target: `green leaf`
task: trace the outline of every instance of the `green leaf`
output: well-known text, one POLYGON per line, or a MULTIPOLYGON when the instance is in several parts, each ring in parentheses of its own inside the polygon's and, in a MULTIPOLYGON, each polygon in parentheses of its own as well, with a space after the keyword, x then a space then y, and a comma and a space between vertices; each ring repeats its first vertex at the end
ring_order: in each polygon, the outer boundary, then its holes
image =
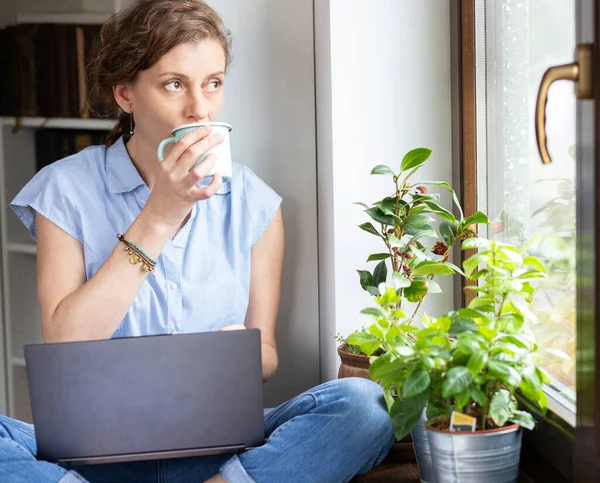
POLYGON ((414 280, 409 287, 404 288, 404 295, 409 302, 420 302, 425 296, 428 292, 428 282, 419 280, 414 280))
POLYGON ((452 269, 446 265, 438 262, 432 261, 423 261, 413 268, 412 272, 413 276, 426 275, 450 275, 454 273, 452 269))
POLYGON ((425 204, 434 212, 443 219, 448 221, 454 223, 456 222, 456 218, 452 213, 433 201, 426 201, 425 204))
POLYGON ((510 406, 510 393, 503 388, 494 394, 491 401, 489 411, 489 415, 497 426, 501 427, 505 425, 511 415, 510 406))
POLYGON ((538 258, 533 256, 528 256, 523 259, 523 265, 529 266, 535 268, 541 272, 546 274, 546 268, 538 258))
POLYGON ((362 288, 366 290, 366 287, 374 285, 373 278, 372 274, 368 271, 364 270, 357 270, 358 273, 360 277, 360 283, 362 288))
POLYGON ((446 221, 439 224, 439 231, 441 236, 449 247, 453 246, 455 242, 455 235, 454 237, 455 230, 452 229, 450 222, 446 221))
POLYGON ((552 355, 558 358, 566 361, 570 361, 572 360, 570 356, 568 354, 561 350, 553 348, 544 348, 543 351, 552 355))
POLYGON ((387 317, 387 313, 380 307, 369 307, 362 310, 361 313, 367 315, 371 315, 384 318, 387 317))
POLYGON ((465 388, 464 390, 459 393, 455 396, 455 405, 456 409, 460 412, 462 412, 464 407, 465 406, 469 403, 470 399, 470 392, 469 388, 465 388))
POLYGON ((404 216, 406 210, 404 206, 394 197, 387 197, 382 200, 376 203, 376 207, 380 209, 384 214, 392 216, 399 222, 401 222, 400 218, 396 218, 396 209, 398 203, 398 212, 399 216, 404 216))
POLYGON ((388 253, 380 253, 376 254, 373 254, 368 257, 367 262, 384 260, 391 257, 392 256, 388 253))
POLYGON ((394 395, 395 391, 388 387, 383 386, 383 393, 386 404, 387 410, 389 412, 395 401, 394 395))
POLYGON ((445 333, 449 332, 451 325, 451 321, 450 317, 443 316, 438 318, 436 322, 436 326, 443 332, 445 333))
POLYGON ((388 235, 388 239, 390 243, 391 248, 402 248, 405 246, 404 245, 394 234, 390 233, 388 235))
POLYGON ((405 233, 409 235, 414 235, 419 237, 419 239, 428 237, 429 238, 437 238, 437 234, 432 226, 428 224, 428 225, 404 227, 405 233))
POLYGON ((385 261, 386 260, 383 260, 376 266, 373 275, 373 281, 375 286, 379 286, 379 284, 386 281, 387 275, 387 267, 385 261))
MULTIPOLYGON (((488 255, 485 253, 476 253, 463 261, 463 265, 465 272, 466 277, 471 277, 472 274, 477 268, 480 264, 488 260, 488 255)), ((464 247, 464 241, 463 244, 464 247)))
POLYGON ((393 272, 392 274, 392 278, 395 285, 395 288, 398 289, 408 287, 411 285, 411 281, 406 277, 398 272, 393 272))
POLYGON ((422 369, 418 369, 411 374, 402 386, 402 397, 405 398, 409 397, 414 396, 428 389, 430 384, 430 377, 428 372, 422 369))
POLYGON ((380 208, 376 207, 372 207, 364 211, 374 220, 379 223, 386 225, 395 225, 396 218, 389 214, 385 214, 380 208))
POLYGON ((364 331, 360 331, 349 335, 346 340, 346 343, 350 345, 355 345, 360 347, 363 353, 369 356, 377 350, 382 343, 370 334, 364 331))
POLYGON ((389 175, 396 176, 396 174, 389 166, 383 165, 377 165, 372 169, 371 174, 372 175, 389 175))
POLYGON ((523 349, 530 350, 531 346, 532 346, 532 342, 520 335, 514 334, 509 335, 501 336, 500 340, 513 344, 523 349))
POLYGON ((371 295, 374 296, 379 296, 380 294, 380 293, 377 287, 373 286, 368 286, 366 287, 363 288, 371 295))
POLYGON ((477 387, 472 387, 470 393, 471 397, 480 407, 485 408, 489 405, 487 399, 482 391, 477 387))
POLYGON ((453 270, 453 271, 462 275, 465 276, 465 275, 461 269, 457 266, 454 264, 450 262, 444 262, 444 266, 445 265, 453 270))
POLYGON ((432 280, 431 280, 427 283, 429 283, 429 288, 428 293, 442 293, 442 290, 439 284, 436 282, 432 280))
POLYGON ((388 321, 381 319, 379 321, 375 323, 370 325, 368 329, 368 332, 376 338, 380 340, 384 340, 384 329, 386 329, 390 326, 388 321), (380 326, 379 322, 383 322, 384 323, 380 326))
POLYGON ((464 220, 463 220, 461 224, 462 226, 466 228, 473 224, 489 224, 489 221, 487 215, 480 211, 478 211, 464 220))
POLYGON ((442 393, 443 397, 449 397, 459 393, 470 386, 473 378, 468 368, 464 367, 454 367, 449 369, 443 382, 442 393))
POLYGON ((521 384, 519 388, 525 397, 531 401, 536 402, 538 399, 538 392, 539 390, 535 388, 534 384, 529 380, 524 377, 521 382, 521 384))
POLYGON ((354 202, 353 204, 363 207, 364 209, 368 209, 369 207, 368 205, 362 202, 354 202))
POLYGON ((473 353, 469 359, 467 366, 473 376, 479 375, 484 368, 487 362, 488 358, 488 354, 482 350, 477 352, 473 353))
POLYGON ((531 430, 535 428, 535 420, 531 414, 527 412, 523 411, 514 411, 512 415, 510 416, 509 421, 519 425, 527 429, 531 430))
POLYGON ((548 409, 548 404, 547 397, 544 391, 540 390, 538 394, 538 398, 537 402, 541 410, 542 414, 544 414, 545 415, 548 409))
POLYGON ((406 346, 399 346, 394 349, 395 353, 401 356, 408 357, 410 357, 414 355, 414 349, 410 347, 406 346))
POLYGON ((452 195, 453 200, 459 211, 461 220, 463 217, 463 211, 457 196, 455 192, 451 187, 449 183, 445 182, 435 181, 422 181, 418 183, 421 185, 429 185, 446 187, 447 191, 452 195))
POLYGON ((443 416, 447 416, 449 415, 447 410, 441 406, 436 406, 433 402, 429 402, 427 406, 426 415, 427 419, 432 419, 436 417, 443 416))
POLYGON ((511 366, 505 362, 501 362, 494 360, 488 360, 488 367, 492 373, 501 377, 502 381, 508 386, 512 388, 519 387, 521 383, 521 377, 519 373, 511 366))
POLYGON ((428 227, 428 224, 433 221, 433 218, 428 215, 424 214, 410 214, 404 221, 403 227, 404 231, 410 230, 421 229, 421 227, 428 227))
POLYGON ((418 148, 410 151, 405 155, 401 163, 401 172, 411 169, 415 168, 423 164, 430 156, 432 152, 430 149, 424 148, 418 148))
POLYGON ((450 335, 455 335, 466 332, 472 332, 476 333, 478 328, 476 322, 472 318, 464 317, 458 317, 453 321, 449 331, 450 335))
POLYGON ((396 440, 400 440, 409 434, 416 426, 426 405, 429 395, 428 390, 424 392, 408 398, 398 398, 395 402, 390 411, 390 415, 392 419, 393 428, 396 440))
POLYGON ((379 237, 383 236, 373 227, 372 223, 368 222, 367 222, 360 225, 359 226, 361 229, 371 234, 375 235, 379 237))
POLYGON ((398 371, 402 371, 406 363, 404 360, 395 358, 392 354, 388 352, 378 357, 372 359, 369 370, 369 375, 372 379, 377 381, 385 379, 398 371))

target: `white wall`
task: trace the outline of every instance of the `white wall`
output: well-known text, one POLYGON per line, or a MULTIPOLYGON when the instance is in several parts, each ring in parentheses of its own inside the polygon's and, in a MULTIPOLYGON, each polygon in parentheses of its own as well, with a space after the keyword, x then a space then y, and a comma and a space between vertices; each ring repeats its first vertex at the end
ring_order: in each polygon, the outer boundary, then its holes
MULTIPOLYGON (((416 179, 451 181, 451 148, 450 24, 448 3, 437 0, 371 0, 368 4, 360 0, 320 0, 315 5, 319 226, 320 272, 321 377, 325 381, 336 377, 338 361, 333 333, 346 335, 370 321, 359 311, 370 303, 370 298, 360 287, 356 270, 375 266, 364 262, 370 253, 383 251, 375 238, 361 231, 356 225, 368 220, 355 201, 374 202, 393 191, 389 178, 369 176, 372 167, 378 164, 388 164, 397 170, 404 153, 416 147, 430 147, 433 151, 432 157, 416 179)), ((448 277, 440 281, 444 294, 429 295, 423 310, 434 315, 451 308, 453 300, 452 280, 448 277)))
POLYGON ((279 403, 319 383, 319 339, 316 165, 314 81, 313 14, 311 2, 292 0, 208 0, 220 12, 233 37, 233 62, 225 85, 226 95, 225 107, 219 118, 232 124, 232 148, 234 158, 252 168, 285 199, 282 206, 286 236, 282 297, 277 335, 280 364, 277 374, 266 386, 265 403, 269 406, 279 403))

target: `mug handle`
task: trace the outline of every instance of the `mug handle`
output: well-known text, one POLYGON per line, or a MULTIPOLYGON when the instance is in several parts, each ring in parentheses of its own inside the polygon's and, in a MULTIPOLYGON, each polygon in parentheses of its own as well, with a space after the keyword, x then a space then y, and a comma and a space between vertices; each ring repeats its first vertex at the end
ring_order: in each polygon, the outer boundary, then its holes
POLYGON ((158 161, 161 162, 164 160, 164 150, 167 145, 170 144, 177 142, 177 138, 173 137, 171 137, 161 141, 158 147, 157 153, 158 155, 158 161))

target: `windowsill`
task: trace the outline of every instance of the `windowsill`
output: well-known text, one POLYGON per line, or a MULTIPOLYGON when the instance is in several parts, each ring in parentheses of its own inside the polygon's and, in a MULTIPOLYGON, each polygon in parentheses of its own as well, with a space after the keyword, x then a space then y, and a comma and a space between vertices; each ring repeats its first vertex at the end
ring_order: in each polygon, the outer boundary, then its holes
POLYGON ((575 428, 576 422, 576 405, 575 400, 570 398, 568 394, 571 391, 557 381, 553 381, 550 385, 544 385, 544 391, 548 397, 548 410, 555 414, 567 423, 570 427, 575 428))

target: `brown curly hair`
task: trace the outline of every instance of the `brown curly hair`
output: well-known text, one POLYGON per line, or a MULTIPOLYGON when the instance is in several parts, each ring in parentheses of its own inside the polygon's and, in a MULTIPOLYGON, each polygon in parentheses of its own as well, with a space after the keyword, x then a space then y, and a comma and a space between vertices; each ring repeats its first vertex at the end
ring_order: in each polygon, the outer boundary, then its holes
POLYGON ((130 115, 120 110, 113 96, 113 85, 135 82, 140 72, 153 66, 160 58, 177 45, 188 42, 198 42, 208 39, 217 40, 223 47, 226 60, 226 71, 231 61, 231 36, 229 30, 225 29, 220 15, 203 0, 137 0, 128 7, 110 18, 102 27, 95 51, 87 67, 87 73, 90 84, 89 104, 92 109, 94 105, 105 105, 110 111, 118 112, 118 123, 106 137, 106 145, 110 146, 124 134, 129 133, 130 115))

